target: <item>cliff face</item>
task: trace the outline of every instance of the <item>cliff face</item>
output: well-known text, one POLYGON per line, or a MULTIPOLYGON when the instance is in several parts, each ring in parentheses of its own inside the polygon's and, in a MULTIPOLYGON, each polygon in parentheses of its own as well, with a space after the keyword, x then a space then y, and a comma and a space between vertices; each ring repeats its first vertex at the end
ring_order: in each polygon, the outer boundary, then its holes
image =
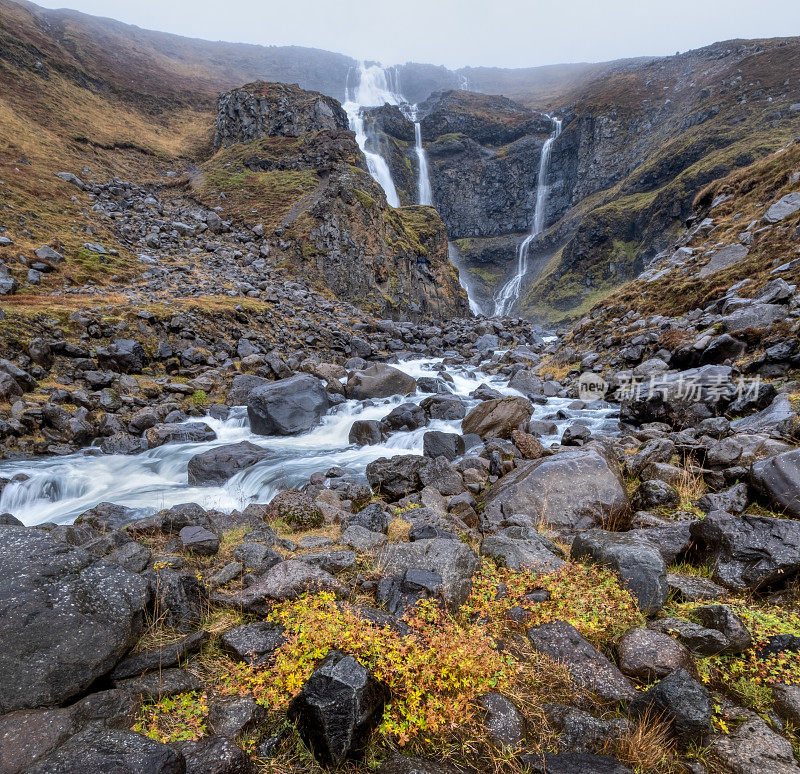
POLYGON ((297 87, 259 82, 220 96, 216 135, 224 147, 205 165, 197 184, 197 194, 206 204, 222 206, 226 216, 246 221, 258 221, 273 234, 265 260, 287 269, 343 299, 385 316, 418 318, 429 315, 444 318, 468 315, 467 300, 448 257, 446 228, 434 209, 427 207, 390 208, 381 189, 368 174, 365 161, 338 103, 320 94, 305 92, 297 87))

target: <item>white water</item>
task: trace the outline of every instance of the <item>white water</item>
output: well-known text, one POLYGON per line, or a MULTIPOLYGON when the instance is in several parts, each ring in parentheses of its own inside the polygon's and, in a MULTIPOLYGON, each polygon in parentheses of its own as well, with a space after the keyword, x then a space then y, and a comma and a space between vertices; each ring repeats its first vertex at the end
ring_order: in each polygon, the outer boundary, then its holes
POLYGON ((400 206, 399 197, 387 162, 380 154, 367 148, 369 138, 366 131, 362 114, 362 107, 379 107, 385 104, 400 105, 403 101, 392 88, 396 88, 396 74, 394 70, 388 70, 377 65, 368 65, 362 61, 359 66, 359 84, 352 90, 349 85, 349 77, 346 86, 346 100, 343 107, 348 117, 350 128, 356 135, 356 140, 366 159, 369 172, 375 181, 379 183, 384 190, 388 203, 395 208, 400 206))
POLYGON ((448 251, 450 262, 456 267, 459 277, 459 282, 461 286, 467 294, 470 310, 475 315, 480 315, 484 314, 483 310, 480 304, 477 300, 472 277, 467 269, 457 248, 452 242, 448 242, 448 251))
MULTIPOLYGON (((460 433, 462 422, 435 420, 419 430, 396 433, 381 445, 358 447, 347 444, 350 427, 356 419, 382 419, 396 406, 409 400, 419 403, 427 394, 418 394, 410 398, 397 397, 379 401, 349 401, 333 409, 316 428, 302 435, 290 437, 268 437, 251 434, 245 408, 235 408, 224 422, 207 416, 204 421, 218 434, 213 442, 168 444, 137 455, 104 455, 94 448, 67 456, 21 461, 0 462, 0 477, 9 478, 23 473, 29 479, 8 484, 0 495, 0 513, 11 513, 28 525, 46 522, 69 523, 81 513, 104 501, 135 508, 143 515, 186 502, 229 512, 255 502, 267 502, 281 489, 304 484, 313 472, 324 472, 335 464, 356 475, 363 475, 366 465, 377 458, 412 453, 422 454, 424 433, 433 429, 460 433), (222 486, 190 487, 187 482, 187 466, 191 457, 208 449, 245 440, 275 452, 273 457, 237 474, 222 486)), ((533 417, 539 420, 561 410, 571 419, 557 420, 558 434, 540 439, 546 445, 557 441, 566 426, 576 417, 582 417, 594 432, 616 432, 616 422, 609 417, 612 410, 569 410, 570 399, 550 398, 545 406, 536 405, 533 417)), ((505 395, 520 394, 506 386, 506 379, 463 367, 449 367, 445 370, 453 377, 452 389, 472 407, 478 403, 467 395, 484 382, 505 395)), ((437 375, 437 359, 421 359, 402 363, 397 366, 416 378, 437 375)))
POLYGON ((550 136, 543 145, 537 179, 537 187, 533 226, 529 234, 520 245, 518 249, 516 274, 501 288, 495 299, 495 316, 502 316, 510 313, 519 296, 523 280, 528 270, 528 253, 531 242, 543 232, 546 222, 546 213, 549 188, 547 181, 549 170, 552 145, 561 132, 562 124, 561 120, 553 117, 553 130, 550 136))
POLYGON ((417 203, 420 205, 432 206, 432 192, 427 155, 422 142, 421 124, 416 118, 416 108, 414 125, 415 133, 415 147, 418 164, 418 190, 417 203))

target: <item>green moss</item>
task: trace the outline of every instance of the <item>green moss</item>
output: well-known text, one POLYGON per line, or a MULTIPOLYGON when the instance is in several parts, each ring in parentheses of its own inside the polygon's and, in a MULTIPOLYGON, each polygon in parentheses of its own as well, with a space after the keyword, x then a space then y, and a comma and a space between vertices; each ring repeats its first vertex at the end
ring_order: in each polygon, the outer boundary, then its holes
POLYGON ((376 204, 375 199, 365 192, 359 189, 354 189, 354 193, 356 197, 363 207, 367 209, 373 208, 376 204))

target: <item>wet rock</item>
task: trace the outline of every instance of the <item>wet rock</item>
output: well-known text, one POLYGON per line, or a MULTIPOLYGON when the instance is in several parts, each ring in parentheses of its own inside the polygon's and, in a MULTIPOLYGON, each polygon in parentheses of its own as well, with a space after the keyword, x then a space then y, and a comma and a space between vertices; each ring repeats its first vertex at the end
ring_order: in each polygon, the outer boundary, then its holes
POLYGON ((232 406, 246 406, 252 392, 258 388, 273 383, 268 379, 251 374, 237 374, 233 379, 226 398, 227 405, 232 406))
POLYGON ((707 628, 683 619, 669 617, 653 621, 648 624, 648 628, 667 634, 674 634, 693 654, 704 656, 721 654, 728 646, 728 640, 719 630, 707 628))
POLYGON ((360 553, 370 553, 376 551, 387 543, 387 539, 386 535, 376 532, 371 531, 360 526, 354 525, 346 528, 339 539, 340 543, 360 553))
POLYGON ((612 663, 579 634, 573 626, 564 621, 556 621, 531 628, 527 631, 527 635, 536 650, 565 666, 573 680, 578 686, 596 693, 601 699, 614 702, 630 700, 635 694, 633 686, 612 663))
POLYGON ((186 774, 256 774, 256 766, 245 751, 223 736, 215 735, 210 735, 195 741, 186 741, 172 744, 184 757, 186 774))
POLYGON ((224 633, 221 637, 222 648, 236 659, 255 665, 259 665, 268 661, 275 652, 285 641, 283 626, 262 622, 256 622, 235 627, 224 633))
POLYGON ((371 504, 357 513, 347 517, 347 526, 359 526, 376 533, 386 533, 389 525, 392 519, 392 515, 384 505, 377 502, 371 504))
POLYGON ((86 524, 101 532, 109 532, 120 528, 133 521, 136 517, 136 510, 112 503, 102 502, 93 508, 86 511, 76 518, 75 524, 86 524))
POLYGON ((294 528, 303 530, 319 528, 324 522, 324 514, 308 494, 294 490, 284 490, 276 495, 269 504, 264 515, 264 521, 281 521, 294 528))
POLYGON ((506 697, 498 693, 486 693, 478 698, 477 702, 485 712, 484 724, 488 734, 494 743, 500 746, 516 747, 525 739, 525 720, 515 705, 506 697))
POLYGON ((411 431, 425 426, 427 422, 427 417, 423 409, 419 406, 413 403, 405 403, 393 409, 380 423, 383 430, 387 435, 392 432, 411 431))
POLYGON ((591 447, 565 452, 539 460, 520 462, 514 471, 504 477, 488 491, 485 497, 486 506, 482 518, 486 524, 499 524, 517 514, 524 514, 536 522, 543 521, 559 532, 570 533, 614 522, 627 511, 629 504, 616 464, 591 447))
POLYGON ((384 433, 380 422, 376 420, 356 420, 351 427, 349 432, 348 443, 361 446, 368 445, 376 445, 382 442, 384 433))
POLYGON ((168 746, 155 741, 132 731, 91 728, 73 736, 52 754, 29 769, 30 774, 73 774, 80 771, 111 772, 122 774, 185 774, 185 763, 182 755, 168 746))
POLYGON ((319 568, 327 572, 334 574, 341 572, 349 568, 355 563, 357 556, 353 551, 347 550, 334 550, 302 555, 298 558, 302 561, 319 568))
POLYGON ((466 406, 462 400, 458 396, 450 394, 439 394, 424 399, 421 403, 421 407, 431 419, 446 420, 448 421, 462 419, 466 416, 466 406))
POLYGON ((479 565, 478 558, 469 546, 459 541, 444 539, 417 540, 412 543, 391 543, 384 549, 379 558, 379 564, 387 575, 399 574, 403 575, 410 569, 421 569, 440 574, 442 579, 444 600, 450 605, 457 607, 464 603, 469 594, 472 584, 472 577, 479 565))
POLYGON ((267 711, 262 707, 250 696, 240 696, 242 697, 225 698, 216 700, 210 705, 207 721, 209 726, 215 734, 231 739, 235 739, 242 735, 256 731, 267 718, 267 711))
POLYGON ((531 528, 515 528, 511 527, 497 534, 485 537, 481 545, 481 555, 491 557, 501 565, 516 571, 525 569, 538 573, 548 573, 556 571, 564 565, 560 549, 552 542, 531 528))
POLYGON ((735 514, 742 513, 747 507, 749 500, 747 484, 741 483, 729 488, 715 493, 708 493, 697 500, 697 506, 706 513, 714 511, 724 511, 728 513, 735 514))
POLYGON ((176 668, 168 668, 154 672, 150 672, 140 676, 114 681, 114 686, 149 701, 157 701, 165 697, 201 690, 203 686, 196 677, 185 670, 176 668))
POLYGON ((527 770, 535 774, 632 774, 631 770, 612 756, 581 753, 548 753, 543 756, 526 754, 520 757, 527 770))
POLYGON ((603 530, 594 529, 577 535, 571 547, 571 559, 578 560, 588 558, 597 563, 611 568, 620 575, 624 586, 631 592, 642 612, 648 615, 658 612, 666 602, 668 591, 666 579, 666 566, 662 556, 653 545, 639 537, 626 533, 607 532, 603 530))
POLYGON ((424 456, 434 459, 441 456, 445 457, 447 460, 452 461, 465 453, 465 446, 463 436, 453 433, 448 433, 440 431, 427 431, 423 437, 423 452, 424 456))
POLYGON ((498 399, 483 401, 466 415, 462 423, 462 431, 466 434, 474 433, 484 439, 491 438, 510 438, 512 431, 518 428, 529 420, 533 412, 533 406, 527 399, 518 397, 506 397, 498 399))
POLYGON ((324 571, 298 560, 287 560, 271 568, 255 583, 242 591, 230 596, 227 601, 232 607, 239 607, 246 612, 263 613, 270 609, 273 602, 296 599, 308 591, 326 591, 339 596, 347 596, 347 590, 335 577, 324 571))
POLYGON ((247 405, 251 428, 254 433, 261 435, 295 435, 312 429, 327 411, 330 405, 329 397, 322 382, 315 377, 305 374, 301 374, 256 388, 249 395, 247 405))
POLYGON ((761 718, 751 717, 729 734, 716 736, 711 746, 714 755, 731 774, 755 774, 755 772, 768 772, 772 774, 798 774, 800 770, 795 760, 790 742, 771 730, 761 718))
POLYGON ((390 458, 380 458, 368 464, 366 470, 366 476, 373 490, 387 497, 391 500, 396 500, 420 490, 423 486, 420 480, 420 471, 431 462, 426 458, 418 455, 400 455, 390 458))
POLYGON ((0 711, 7 712, 17 709, 63 703, 84 690, 98 678, 108 673, 135 642, 139 634, 148 597, 147 583, 139 577, 116 566, 99 562, 84 551, 54 540, 39 530, 2 526, 0 532, 0 635, 4 645, 0 658, 0 711))
POLYGON ((632 714, 643 716, 649 712, 651 716, 662 716, 669 720, 675 735, 682 745, 700 744, 711 729, 711 696, 705 688, 691 677, 685 669, 678 669, 635 698, 631 705, 632 714))
POLYGON ((156 448, 168 443, 198 443, 216 440, 216 433, 206 424, 202 422, 190 422, 179 424, 159 424, 146 430, 145 437, 150 448, 156 448))
POLYGON ((379 722, 388 693, 386 687, 372 676, 355 658, 333 650, 306 682, 298 696, 289 705, 288 716, 296 723, 299 734, 321 765, 336 766, 348 758, 357 756, 372 731, 379 722))
POLYGON ((197 650, 208 641, 210 635, 205 631, 199 631, 188 635, 175 643, 127 656, 110 673, 111 680, 121 680, 164 668, 175 666, 193 652, 197 650))
POLYGON ((661 679, 677 669, 684 669, 691 674, 696 674, 694 662, 687 648, 668 635, 648 629, 634 628, 627 632, 617 645, 620 669, 624 674, 645 682, 661 679))
POLYGON ((800 686, 796 685, 773 684, 772 689, 774 705, 775 710, 778 715, 796 726, 800 723, 800 686))
POLYGON ((693 537, 706 552, 713 564, 715 580, 728 588, 736 590, 757 589, 776 582, 784 582, 800 570, 800 521, 748 515, 734 516, 721 512, 713 512, 704 519, 693 524, 691 530, 693 537))
POLYGON ((258 542, 249 541, 245 541, 234 549, 232 553, 233 558, 239 561, 246 571, 261 574, 283 561, 282 555, 268 546, 258 542))
POLYGON ((214 448, 196 455, 188 461, 188 486, 218 486, 223 484, 236 474, 272 456, 270 451, 247 441, 237 443, 214 448))
POLYGON ((409 756, 393 755, 378 768, 376 774, 458 774, 457 770, 451 767, 435 762, 416 757, 409 756))
POLYGON ((156 608, 165 626, 182 631, 188 631, 194 628, 201 620, 207 605, 207 593, 203 585, 194 574, 180 572, 166 567, 150 570, 142 575, 149 580, 154 596, 156 608))
POLYGON ((774 509, 800 520, 800 449, 777 455, 754 464, 751 469, 751 481, 755 488, 767 498, 774 509))
POLYGON ((723 653, 735 654, 746 650, 752 646, 753 642, 752 636, 741 618, 727 605, 710 605, 693 609, 694 614, 704 626, 720 631, 729 642, 723 653))
POLYGON ((180 531, 179 536, 183 549, 201 556, 212 556, 218 553, 220 545, 219 537, 214 533, 207 529, 201 526, 187 526, 180 531))
POLYGON ((374 363, 363 369, 353 372, 348 379, 346 387, 347 397, 358 400, 365 400, 371 398, 384 398, 396 395, 411 395, 416 391, 417 385, 414 378, 391 366, 381 363, 374 363))
POLYGON ((675 593, 679 599, 686 601, 696 601, 719 598, 727 594, 727 590, 708 579, 698 576, 667 573, 667 582, 669 589, 675 593))
POLYGON ((621 718, 608 720, 599 719, 587 712, 570 706, 550 704, 544 707, 547 720, 553 727, 559 730, 558 749, 566 753, 599 753, 628 729, 629 725, 627 720, 621 718))

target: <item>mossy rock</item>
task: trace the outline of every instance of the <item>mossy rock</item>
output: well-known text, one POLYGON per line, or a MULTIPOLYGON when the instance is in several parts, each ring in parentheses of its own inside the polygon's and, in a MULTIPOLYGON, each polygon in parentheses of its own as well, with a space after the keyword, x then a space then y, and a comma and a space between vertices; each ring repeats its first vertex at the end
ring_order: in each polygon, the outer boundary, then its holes
POLYGON ((293 529, 300 530, 316 529, 322 526, 324 522, 323 513, 309 496, 296 490, 285 490, 278 494, 269 505, 264 518, 269 522, 280 521, 293 529))

